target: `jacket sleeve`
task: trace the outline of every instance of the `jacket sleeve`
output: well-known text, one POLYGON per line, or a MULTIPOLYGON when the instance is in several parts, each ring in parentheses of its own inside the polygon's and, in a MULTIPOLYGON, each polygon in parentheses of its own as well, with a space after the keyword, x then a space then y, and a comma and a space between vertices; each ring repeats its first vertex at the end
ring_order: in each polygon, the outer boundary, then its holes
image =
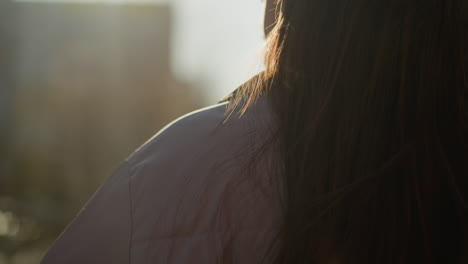
POLYGON ((40 264, 57 264, 108 263, 118 264, 129 263, 129 252, 131 228, 131 221, 129 189, 129 180, 128 165, 125 160, 116 168, 113 171, 88 201, 75 218, 67 227, 52 245, 46 253, 40 264))
POLYGON ((220 106, 215 112, 209 111, 196 112, 183 116, 168 124, 133 153, 111 173, 78 214, 46 252, 41 264, 83 264, 123 264, 170 263, 215 263, 221 253, 221 245, 222 231, 216 223, 216 214, 223 189, 224 180, 220 177, 216 177, 213 166, 217 154, 207 155, 218 140, 208 140, 221 120, 223 113, 220 106))
POLYGON ((254 191, 248 182, 245 188, 237 187, 231 189, 231 183, 240 176, 252 138, 248 137, 237 137, 249 132, 245 119, 224 124, 224 105, 218 105, 190 113, 177 119, 162 129, 127 158, 111 175, 94 195, 71 224, 66 229, 49 250, 41 264, 76 263, 99 264, 103 263, 121 264, 125 263, 140 264, 158 263, 173 264, 185 263, 200 264, 228 263, 231 259, 235 263, 255 263, 260 247, 251 247, 253 240, 258 246, 264 243, 255 236, 261 227, 266 226, 264 219, 268 219, 267 210, 257 210, 258 197, 246 194, 254 191), (256 213, 247 216, 243 214, 246 208, 251 209, 256 213), (234 141, 238 147, 229 146, 234 141))

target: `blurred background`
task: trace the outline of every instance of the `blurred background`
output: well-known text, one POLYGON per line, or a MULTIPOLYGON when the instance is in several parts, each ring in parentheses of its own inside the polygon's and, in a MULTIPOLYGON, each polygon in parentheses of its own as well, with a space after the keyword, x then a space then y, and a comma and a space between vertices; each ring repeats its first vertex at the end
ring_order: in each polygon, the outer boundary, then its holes
POLYGON ((166 124, 185 113, 215 103, 262 69, 263 32, 262 28, 263 2, 259 0, 162 0, 144 1, 130 0, 18 1, 0 0, 0 264, 38 263, 43 254, 113 169, 124 159, 166 124))

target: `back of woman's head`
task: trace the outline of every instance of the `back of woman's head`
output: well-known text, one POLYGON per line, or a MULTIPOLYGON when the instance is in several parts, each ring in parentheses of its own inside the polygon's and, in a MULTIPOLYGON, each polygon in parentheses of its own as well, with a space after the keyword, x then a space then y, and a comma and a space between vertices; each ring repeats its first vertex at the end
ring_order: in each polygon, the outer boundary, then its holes
POLYGON ((246 99, 245 109, 261 94, 267 94, 279 123, 278 137, 284 164, 282 173, 286 194, 284 205, 284 221, 278 237, 271 249, 270 263, 461 263, 462 251, 468 251, 466 242, 468 183, 468 123, 466 62, 468 53, 468 2, 460 0, 278 0, 277 5, 277 22, 267 39, 266 70, 240 90, 232 105, 246 99))

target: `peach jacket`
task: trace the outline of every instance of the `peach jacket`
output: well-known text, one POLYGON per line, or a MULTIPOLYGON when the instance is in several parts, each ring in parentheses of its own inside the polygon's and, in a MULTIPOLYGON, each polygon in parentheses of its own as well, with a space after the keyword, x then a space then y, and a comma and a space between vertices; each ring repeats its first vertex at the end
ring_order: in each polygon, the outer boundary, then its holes
POLYGON ((225 111, 230 95, 216 104, 186 114, 168 124, 117 166, 110 174, 45 254, 41 264, 95 264, 204 263, 259 263, 277 230, 280 208, 278 185, 268 170, 275 162, 275 150, 268 151, 258 156, 252 170, 245 170, 247 162, 256 155, 255 148, 272 130, 275 124, 269 103, 263 95, 243 116, 236 112, 225 122, 227 115, 225 111))

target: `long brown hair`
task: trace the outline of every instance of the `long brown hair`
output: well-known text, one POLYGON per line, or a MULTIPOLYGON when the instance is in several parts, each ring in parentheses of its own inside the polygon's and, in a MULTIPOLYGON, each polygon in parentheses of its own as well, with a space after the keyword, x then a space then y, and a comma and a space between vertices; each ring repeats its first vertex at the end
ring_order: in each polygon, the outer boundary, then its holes
POLYGON ((269 254, 270 263, 458 263, 462 254, 468 222, 468 137, 467 81, 466 70, 468 39, 468 13, 462 0, 277 0, 277 23, 268 37, 265 59, 266 70, 241 88, 231 102, 231 110, 242 101, 246 102, 244 112, 261 94, 266 94, 278 119, 278 139, 281 145, 286 198, 284 202, 283 224, 269 254))

